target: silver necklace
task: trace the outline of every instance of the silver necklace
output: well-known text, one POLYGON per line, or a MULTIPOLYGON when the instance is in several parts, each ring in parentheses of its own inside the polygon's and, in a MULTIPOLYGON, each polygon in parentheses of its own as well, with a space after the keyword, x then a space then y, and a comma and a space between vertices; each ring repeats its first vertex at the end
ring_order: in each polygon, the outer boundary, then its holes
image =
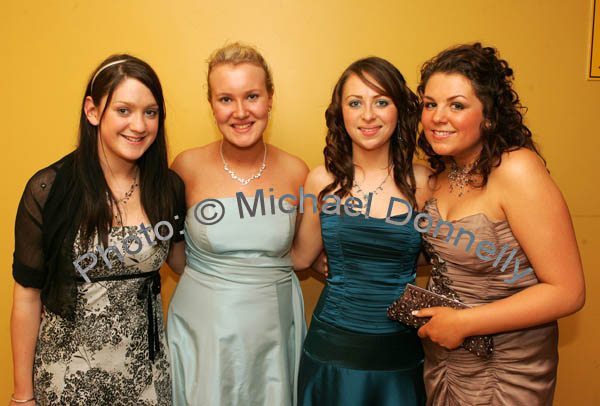
POLYGON ((372 193, 376 195, 380 192, 384 190, 383 186, 389 177, 390 176, 390 172, 388 169, 388 172, 386 176, 376 189, 370 192, 364 193, 363 191, 354 179, 353 186, 356 190, 357 195, 358 194, 362 194, 365 202, 366 200, 367 202, 369 194, 372 193))
MULTIPOLYGON (((131 197, 135 189, 139 184, 137 181, 137 175, 133 178, 133 182, 129 189, 125 194, 123 198, 116 200, 111 193, 110 198, 117 210, 117 212, 114 216, 117 227, 122 225, 122 218, 121 213, 117 205, 120 203, 126 204, 131 197)), ((125 205, 123 208, 125 209, 125 205)))
POLYGON ((225 160, 222 149, 223 144, 223 140, 221 140, 220 149, 220 154, 223 164, 223 169, 231 175, 232 179, 236 180, 241 183, 245 186, 246 185, 253 180, 259 178, 266 167, 266 163, 267 151, 266 145, 263 141, 264 150, 264 154, 262 164, 258 172, 258 173, 247 179, 241 178, 236 175, 231 169, 229 169, 228 165, 225 160))
POLYGON ((449 180, 449 184, 450 192, 452 194, 455 189, 458 189, 458 198, 462 197, 464 193, 470 191, 470 187, 474 182, 472 170, 478 164, 479 160, 477 160, 471 164, 468 164, 463 167, 458 165, 452 157, 452 164, 448 172, 447 176, 449 180))

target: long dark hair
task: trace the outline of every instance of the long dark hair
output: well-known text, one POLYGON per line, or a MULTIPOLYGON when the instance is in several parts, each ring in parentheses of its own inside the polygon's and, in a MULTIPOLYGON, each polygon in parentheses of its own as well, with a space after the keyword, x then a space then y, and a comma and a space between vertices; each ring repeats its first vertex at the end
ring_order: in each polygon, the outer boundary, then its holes
MULTIPOLYGON (((532 139, 532 133, 523 122, 523 112, 527 109, 521 104, 517 93, 512 87, 513 71, 505 60, 499 58, 498 51, 492 47, 484 47, 479 43, 461 45, 445 50, 422 65, 421 78, 417 90, 422 100, 428 80, 436 73, 460 74, 469 79, 477 97, 482 102, 484 119, 480 127, 482 149, 477 163, 471 171, 482 176, 482 182, 473 186, 480 187, 485 186, 492 168, 501 165, 501 157, 504 152, 511 151, 524 147, 535 152, 543 159, 532 139)), ((446 166, 442 156, 437 155, 421 131, 418 144, 427 156, 435 175, 444 171, 446 166)))
POLYGON ((410 203, 416 206, 415 192, 416 184, 412 167, 412 161, 416 146, 416 137, 418 129, 418 98, 406 85, 405 79, 395 66, 386 60, 378 57, 368 57, 354 62, 343 72, 333 91, 331 102, 325 113, 328 130, 324 152, 326 170, 333 175, 334 181, 323 189, 319 195, 319 201, 328 193, 335 190, 335 194, 341 198, 350 194, 354 179, 354 165, 352 159, 352 141, 345 128, 342 110, 342 95, 344 86, 348 78, 355 74, 367 85, 381 94, 391 98, 398 112, 398 121, 397 128, 390 139, 389 161, 393 166, 393 175, 395 183, 402 193, 408 198, 410 203), (376 83, 369 81, 365 75, 372 77, 376 83), (398 135, 402 138, 400 142, 398 135))
POLYGON ((110 103, 115 90, 126 78, 133 78, 144 84, 152 93, 159 107, 158 118, 159 122, 157 135, 153 143, 137 161, 139 169, 139 183, 142 207, 153 226, 163 220, 170 221, 173 217, 175 209, 174 181, 168 170, 167 149, 164 124, 166 115, 161 84, 155 72, 146 62, 127 54, 112 55, 101 63, 92 75, 87 85, 82 106, 80 121, 78 146, 75 152, 74 163, 74 188, 81 193, 81 205, 79 215, 79 221, 82 241, 86 248, 91 237, 97 230, 99 239, 106 247, 109 232, 113 219, 113 211, 109 197, 111 193, 106 181, 100 164, 98 150, 98 133, 104 114, 110 103), (89 122, 84 110, 86 96, 91 96, 95 105, 100 106, 102 97, 107 96, 105 107, 99 120, 100 124, 96 127, 89 122), (118 61, 123 61, 109 66, 108 65, 118 61))

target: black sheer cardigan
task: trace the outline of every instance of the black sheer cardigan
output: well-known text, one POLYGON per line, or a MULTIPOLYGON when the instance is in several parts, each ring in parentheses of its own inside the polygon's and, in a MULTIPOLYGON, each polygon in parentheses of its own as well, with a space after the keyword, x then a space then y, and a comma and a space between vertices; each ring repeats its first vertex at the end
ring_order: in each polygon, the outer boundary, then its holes
MULTIPOLYGON (((74 185, 74 153, 70 153, 57 162, 39 171, 29 180, 19 203, 15 224, 15 248, 13 256, 13 277, 21 286, 41 289, 41 300, 46 309, 69 320, 73 320, 79 274, 74 268, 73 245, 79 226, 77 221, 81 199, 81 193, 74 185)), ((179 216, 173 229, 182 230, 186 215, 185 188, 183 182, 175 172, 171 171, 173 190, 165 190, 164 193, 174 193, 176 197, 175 213, 179 216)), ((176 232, 172 238, 174 242, 182 241, 183 236, 176 232)))

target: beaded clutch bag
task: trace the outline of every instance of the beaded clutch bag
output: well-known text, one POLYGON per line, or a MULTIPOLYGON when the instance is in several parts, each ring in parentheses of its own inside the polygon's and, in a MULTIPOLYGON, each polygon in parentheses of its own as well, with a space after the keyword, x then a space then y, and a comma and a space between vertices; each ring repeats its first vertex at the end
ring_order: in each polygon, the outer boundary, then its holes
MULTIPOLYGON (((471 307, 458 301, 453 300, 411 284, 407 284, 403 295, 388 307, 387 312, 387 317, 413 327, 419 328, 429 321, 431 317, 417 317, 412 315, 412 311, 424 308, 441 306, 448 307, 455 309, 463 309, 471 307)), ((493 337, 486 335, 484 336, 474 336, 465 338, 462 344, 463 348, 476 355, 483 358, 487 358, 491 356, 493 351, 493 337)))

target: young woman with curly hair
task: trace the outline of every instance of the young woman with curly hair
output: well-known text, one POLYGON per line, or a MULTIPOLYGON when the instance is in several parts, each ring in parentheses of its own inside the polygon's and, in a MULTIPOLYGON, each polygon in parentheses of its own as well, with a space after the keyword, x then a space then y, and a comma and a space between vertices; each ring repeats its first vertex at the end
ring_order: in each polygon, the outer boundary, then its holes
POLYGON ((417 258, 421 245, 420 235, 410 222, 400 226, 411 214, 405 204, 389 205, 392 198, 403 199, 417 210, 430 197, 429 178, 431 171, 420 165, 412 165, 418 125, 418 99, 408 88, 402 75, 392 64, 381 58, 371 57, 356 61, 345 70, 336 84, 326 115, 328 131, 324 153, 326 163, 310 172, 305 185, 305 194, 318 195, 320 213, 315 213, 306 201, 302 221, 292 249, 295 269, 306 269, 325 246, 328 258, 329 276, 313 315, 301 358, 298 389, 300 405, 368 405, 393 406, 423 405, 425 401, 422 377, 423 352, 415 330, 386 318, 386 309, 404 290, 407 283, 414 282, 417 258))
POLYGON ((585 294, 582 266, 568 209, 560 191, 552 180, 523 120, 519 98, 512 86, 513 71, 493 48, 476 43, 445 50, 423 65, 418 92, 422 102, 420 146, 428 157, 436 179, 436 187, 433 197, 425 206, 425 212, 442 227, 431 228, 423 235, 425 249, 430 255, 433 268, 428 289, 472 306, 464 311, 438 307, 420 310, 417 315, 432 317, 419 331, 425 351, 424 377, 429 405, 550 405, 553 398, 558 360, 558 330, 556 320, 577 311, 583 306, 585 294), (492 335, 491 356, 479 357, 460 347, 467 336, 492 335), (470 232, 458 237, 459 228, 470 232))

